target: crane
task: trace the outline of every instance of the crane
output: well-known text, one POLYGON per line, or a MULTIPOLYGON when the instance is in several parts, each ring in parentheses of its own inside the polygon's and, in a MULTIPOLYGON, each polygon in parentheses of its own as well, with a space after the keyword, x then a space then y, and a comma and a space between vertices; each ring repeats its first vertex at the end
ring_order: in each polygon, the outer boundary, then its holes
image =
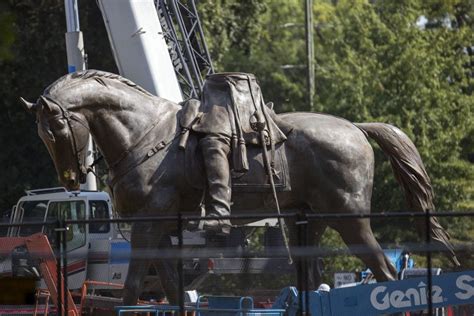
POLYGON ((208 50, 194 0, 161 0, 127 1, 99 0, 98 4, 103 16, 115 60, 121 75, 130 79, 156 95, 177 102, 193 97, 199 98, 205 76, 214 72, 214 68, 208 50))

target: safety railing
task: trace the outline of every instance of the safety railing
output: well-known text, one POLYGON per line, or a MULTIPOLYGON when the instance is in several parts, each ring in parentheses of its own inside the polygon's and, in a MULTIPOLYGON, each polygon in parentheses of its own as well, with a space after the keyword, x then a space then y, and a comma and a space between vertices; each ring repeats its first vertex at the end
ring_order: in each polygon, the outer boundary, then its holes
MULTIPOLYGON (((176 260, 177 282, 178 295, 177 299, 178 305, 174 307, 157 305, 136 307, 123 307, 118 314, 141 311, 159 315, 165 315, 176 313, 183 315, 197 314, 204 312, 199 306, 190 307, 185 304, 185 261, 200 258, 211 258, 217 254, 222 257, 236 256, 243 255, 241 250, 222 248, 211 248, 207 247, 199 250, 186 251, 183 232, 188 223, 210 218, 181 213, 176 215, 87 220, 61 220, 46 222, 12 223, 0 223, 0 228, 10 227, 39 226, 49 227, 54 232, 53 249, 56 276, 52 278, 55 282, 54 291, 42 291, 36 293, 37 297, 47 298, 44 305, 35 307, 34 314, 46 314, 48 310, 55 310, 61 315, 82 312, 80 302, 84 302, 85 291, 82 292, 81 299, 69 299, 68 293, 68 278, 62 277, 68 275, 68 260, 73 259, 68 257, 68 228, 75 224, 106 223, 121 224, 125 223, 134 225, 158 222, 175 223, 177 244, 162 252, 145 253, 136 252, 131 255, 151 260, 170 259, 176 260), (55 302, 54 307, 49 304, 49 297, 55 302), (71 307, 76 301, 78 305, 75 310, 71 307)), ((453 212, 419 213, 409 212, 362 214, 341 214, 327 213, 309 214, 303 211, 291 210, 280 215, 256 212, 250 215, 234 215, 221 217, 233 221, 254 221, 270 218, 284 218, 295 232, 292 236, 292 241, 291 255, 294 259, 294 268, 296 272, 296 288, 298 292, 303 294, 298 295, 297 314, 302 315, 309 315, 311 290, 308 274, 309 261, 317 257, 340 254, 338 250, 328 251, 307 243, 312 221, 340 222, 358 219, 387 220, 394 218, 420 218, 425 220, 425 231, 424 242, 419 244, 416 250, 423 252, 426 259, 426 310, 429 315, 434 315, 437 304, 433 300, 436 295, 437 288, 433 284, 433 253, 441 250, 434 246, 431 236, 431 217, 435 216, 439 218, 464 218, 468 220, 473 220, 474 212, 453 212)), ((0 237, 0 259, 4 259, 11 255, 11 250, 16 248, 26 246, 20 240, 9 237, 0 237), (9 242, 16 242, 16 245, 5 245, 9 242)), ((272 248, 272 253, 260 253, 260 255, 271 258, 283 258, 288 255, 283 247, 272 248)), ((473 283, 474 279, 465 282, 466 296, 471 295, 466 302, 474 305, 473 283)), ((44 249, 40 249, 28 255, 35 264, 45 256, 44 249)), ((458 249, 467 252, 474 250, 474 238, 458 249)), ((245 315, 257 315, 257 311, 249 309, 239 311, 245 315)), ((364 253, 365 249, 361 247, 351 249, 353 253, 364 253)), ((258 311, 262 315, 276 315, 282 311, 272 312, 258 311)), ((465 270, 474 269, 474 267, 467 266, 461 269, 465 270)), ((122 259, 127 259, 128 253, 124 253, 122 259)), ((233 309, 225 312, 237 312, 233 309)))

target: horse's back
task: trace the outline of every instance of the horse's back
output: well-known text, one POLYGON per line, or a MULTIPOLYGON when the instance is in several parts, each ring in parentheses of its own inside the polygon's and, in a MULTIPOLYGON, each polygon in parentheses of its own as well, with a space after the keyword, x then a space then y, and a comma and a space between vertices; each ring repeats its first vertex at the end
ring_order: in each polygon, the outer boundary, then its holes
MULTIPOLYGON (((363 132, 351 122, 345 119, 330 115, 317 113, 294 112, 296 113, 290 113, 280 114, 279 117, 294 128, 293 133, 299 137, 307 140, 311 140, 312 144, 327 150, 331 150, 336 152, 358 150, 366 148, 371 148, 363 132)), ((344 159, 348 157, 340 157, 344 159)))
POLYGON ((372 148, 363 132, 350 122, 344 119, 329 115, 314 113, 296 113, 279 114, 279 118, 294 127, 293 131, 289 134, 286 146, 290 169, 291 184, 294 194, 308 203, 314 208, 324 209, 328 211, 346 211, 350 208, 360 207, 366 209, 370 207, 370 198, 372 187, 374 157, 372 148))

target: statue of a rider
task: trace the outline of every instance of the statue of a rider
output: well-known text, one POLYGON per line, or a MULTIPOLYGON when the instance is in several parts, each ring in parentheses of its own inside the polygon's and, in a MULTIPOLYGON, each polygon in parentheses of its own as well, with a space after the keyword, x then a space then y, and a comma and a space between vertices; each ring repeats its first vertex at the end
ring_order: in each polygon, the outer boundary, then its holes
POLYGON ((206 214, 216 219, 204 220, 203 229, 225 234, 229 233, 231 225, 230 220, 221 217, 230 215, 231 195, 231 168, 234 172, 241 173, 248 171, 248 166, 246 150, 246 144, 259 144, 260 129, 265 135, 266 142, 270 143, 272 138, 285 139, 284 135, 269 117, 270 110, 265 106, 260 88, 254 75, 243 73, 219 73, 208 76, 204 85, 200 108, 201 116, 191 129, 203 135, 199 142, 204 159, 205 170, 207 179, 206 214))

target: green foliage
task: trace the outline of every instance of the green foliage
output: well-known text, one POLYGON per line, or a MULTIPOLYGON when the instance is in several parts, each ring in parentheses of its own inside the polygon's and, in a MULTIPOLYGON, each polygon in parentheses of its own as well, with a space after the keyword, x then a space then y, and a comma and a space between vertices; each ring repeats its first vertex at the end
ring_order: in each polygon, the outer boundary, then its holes
POLYGON ((0 61, 5 59, 12 58, 11 46, 14 41, 14 34, 12 28, 14 21, 14 17, 10 10, 9 6, 5 3, 0 3, 0 61))

